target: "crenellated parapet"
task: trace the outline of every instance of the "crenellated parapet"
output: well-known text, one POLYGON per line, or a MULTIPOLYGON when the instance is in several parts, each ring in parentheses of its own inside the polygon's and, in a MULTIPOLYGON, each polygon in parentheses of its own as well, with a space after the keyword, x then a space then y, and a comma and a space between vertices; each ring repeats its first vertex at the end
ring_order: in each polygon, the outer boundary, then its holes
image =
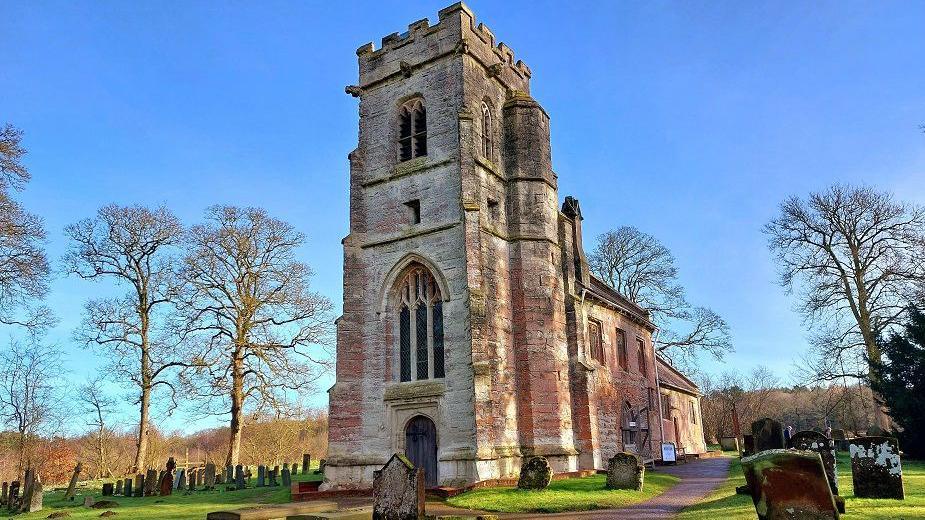
POLYGON ((476 21, 473 13, 464 3, 460 2, 438 11, 438 23, 431 25, 427 18, 410 23, 406 32, 384 35, 378 50, 372 42, 363 45, 357 49, 360 73, 359 85, 347 87, 347 92, 355 96, 361 95, 364 89, 372 88, 393 78, 409 77, 432 62, 446 57, 463 55, 467 56, 484 69, 487 77, 496 79, 510 89, 529 92, 530 68, 522 61, 517 59, 512 49, 502 42, 496 43, 495 36, 487 26, 476 21))

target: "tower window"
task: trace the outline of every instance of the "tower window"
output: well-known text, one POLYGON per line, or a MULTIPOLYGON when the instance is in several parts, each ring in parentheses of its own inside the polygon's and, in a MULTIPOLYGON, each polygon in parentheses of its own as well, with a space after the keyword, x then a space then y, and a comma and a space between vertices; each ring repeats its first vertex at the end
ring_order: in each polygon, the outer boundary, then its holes
POLYGON ((482 102, 482 153, 485 158, 489 160, 493 160, 493 129, 491 109, 487 102, 482 102))
POLYGON ((408 209, 410 220, 412 224, 421 224, 421 216, 420 199, 415 199, 405 203, 405 205, 408 209))
POLYGON ((399 160, 404 161, 427 155, 427 131, 426 110, 423 103, 420 99, 414 99, 404 104, 401 108, 399 114, 399 160))
POLYGON ((417 265, 409 270, 398 286, 399 298, 398 318, 399 322, 399 345, 400 381, 424 380, 445 377, 445 366, 444 327, 442 302, 439 289, 434 278, 424 266, 417 265))

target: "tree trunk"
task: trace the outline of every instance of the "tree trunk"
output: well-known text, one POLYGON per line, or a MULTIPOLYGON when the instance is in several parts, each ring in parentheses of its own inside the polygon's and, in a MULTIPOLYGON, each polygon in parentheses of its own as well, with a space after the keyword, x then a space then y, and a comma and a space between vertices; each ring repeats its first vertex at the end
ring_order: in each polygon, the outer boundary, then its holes
POLYGON ((144 384, 142 388, 138 437, 136 444, 136 454, 133 469, 133 473, 137 473, 145 471, 146 467, 146 454, 148 443, 149 431, 149 414, 151 391, 150 385, 144 384))
POLYGON ((234 353, 232 376, 231 407, 230 436, 229 449, 226 460, 226 465, 234 466, 238 463, 240 451, 242 433, 244 372, 243 367, 243 360, 240 347, 234 353))

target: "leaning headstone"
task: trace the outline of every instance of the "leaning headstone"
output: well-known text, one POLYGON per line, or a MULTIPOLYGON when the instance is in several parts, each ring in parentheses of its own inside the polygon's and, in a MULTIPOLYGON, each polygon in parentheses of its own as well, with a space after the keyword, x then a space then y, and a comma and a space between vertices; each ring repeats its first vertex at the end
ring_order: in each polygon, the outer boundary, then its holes
POLYGON ((727 451, 734 451, 738 452, 739 448, 738 441, 738 437, 722 437, 719 442, 722 450, 727 451))
POLYGON ((606 489, 623 489, 642 490, 644 479, 644 464, 639 456, 628 452, 624 452, 616 454, 609 459, 606 483, 606 489))
POLYGON ((146 497, 153 496, 156 494, 158 487, 158 471, 152 468, 148 470, 145 476, 144 495, 146 497))
POLYGON ((747 456, 751 455, 755 453, 755 449, 754 436, 749 434, 743 436, 743 456, 747 456))
POLYGON ((852 477, 855 496, 861 498, 883 498, 904 499, 901 463, 897 440, 889 437, 859 437, 851 440, 849 449, 852 465, 852 477))
POLYGON ((34 512, 41 511, 43 507, 43 485, 39 476, 35 473, 33 480, 33 482, 30 488, 31 493, 28 502, 24 503, 22 510, 24 512, 34 512))
POLYGON ((243 468, 240 464, 235 467, 235 486, 237 490, 245 489, 246 486, 244 476, 243 468))
POLYGON ((266 467, 263 465, 259 465, 257 472, 257 480, 256 487, 264 487, 266 483, 266 467))
POLYGON ((205 467, 204 483, 205 487, 209 490, 214 489, 216 482, 216 466, 212 463, 207 463, 205 467))
POLYGON ((762 451, 742 459, 742 466, 758 518, 762 520, 774 520, 793 519, 808 520, 839 519, 839 514, 819 454, 815 452, 778 449, 762 451))
POLYGON ((292 482, 291 475, 288 464, 284 464, 281 475, 282 481, 282 485, 287 488, 291 487, 292 482))
POLYGON ((551 481, 552 473, 548 460, 544 457, 538 456, 534 456, 522 464, 518 481, 518 489, 545 489, 551 481))
POLYGON ((123 490, 123 486, 124 484, 122 479, 118 479, 115 484, 114 496, 115 495, 122 495, 123 490))
POLYGON ((123 492, 125 497, 132 497, 133 493, 133 482, 131 478, 127 478, 126 477, 124 486, 124 490, 123 492))
POLYGON ((136 481, 135 492, 135 497, 144 497, 145 479, 145 475, 141 473, 136 475, 135 483, 136 481))
POLYGON ((74 469, 66 492, 63 499, 67 500, 71 499, 75 496, 76 490, 76 484, 80 474, 82 470, 82 464, 78 461, 74 469))
POLYGON ((14 481, 10 483, 8 499, 7 506, 8 504, 8 510, 11 511, 18 509, 19 503, 19 495, 20 481, 14 481))
POLYGON ((762 451, 776 449, 783 449, 787 447, 785 443, 783 429, 781 423, 769 418, 764 418, 754 422, 751 428, 754 439, 754 449, 756 454, 762 451))
POLYGON ((791 439, 791 447, 798 450, 814 451, 820 454, 833 495, 839 495, 836 462, 836 455, 833 441, 821 433, 810 431, 802 431, 795 434, 791 439))
POLYGON ((303 473, 307 472, 310 467, 310 465, 311 455, 307 453, 304 453, 302 457, 302 461, 303 473))
POLYGON ((424 472, 416 467, 404 456, 396 453, 389 460, 381 469, 374 472, 373 491, 374 498, 373 513, 373 519, 394 520, 417 520, 425 518, 424 472))
POLYGON ((101 492, 103 496, 113 496, 114 494, 114 484, 112 483, 104 483, 102 486, 102 492, 101 492))

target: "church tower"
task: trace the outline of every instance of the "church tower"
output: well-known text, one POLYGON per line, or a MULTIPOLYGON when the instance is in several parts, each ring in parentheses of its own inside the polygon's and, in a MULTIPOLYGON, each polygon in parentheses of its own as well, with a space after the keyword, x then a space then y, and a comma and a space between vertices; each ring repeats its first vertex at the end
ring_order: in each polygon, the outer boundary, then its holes
POLYGON ((557 472, 579 469, 572 419, 557 184, 551 165, 548 115, 529 93, 530 69, 476 19, 463 3, 440 10, 438 23, 431 26, 426 19, 410 24, 406 33, 386 35, 377 50, 371 43, 358 48, 359 82, 346 91, 359 99, 359 143, 350 155, 350 233, 344 240, 344 312, 337 322, 336 384, 330 389, 329 449, 325 474, 325 489, 369 488, 374 473, 397 451, 425 469, 428 485, 455 485, 516 475, 523 457, 543 454, 557 472))

